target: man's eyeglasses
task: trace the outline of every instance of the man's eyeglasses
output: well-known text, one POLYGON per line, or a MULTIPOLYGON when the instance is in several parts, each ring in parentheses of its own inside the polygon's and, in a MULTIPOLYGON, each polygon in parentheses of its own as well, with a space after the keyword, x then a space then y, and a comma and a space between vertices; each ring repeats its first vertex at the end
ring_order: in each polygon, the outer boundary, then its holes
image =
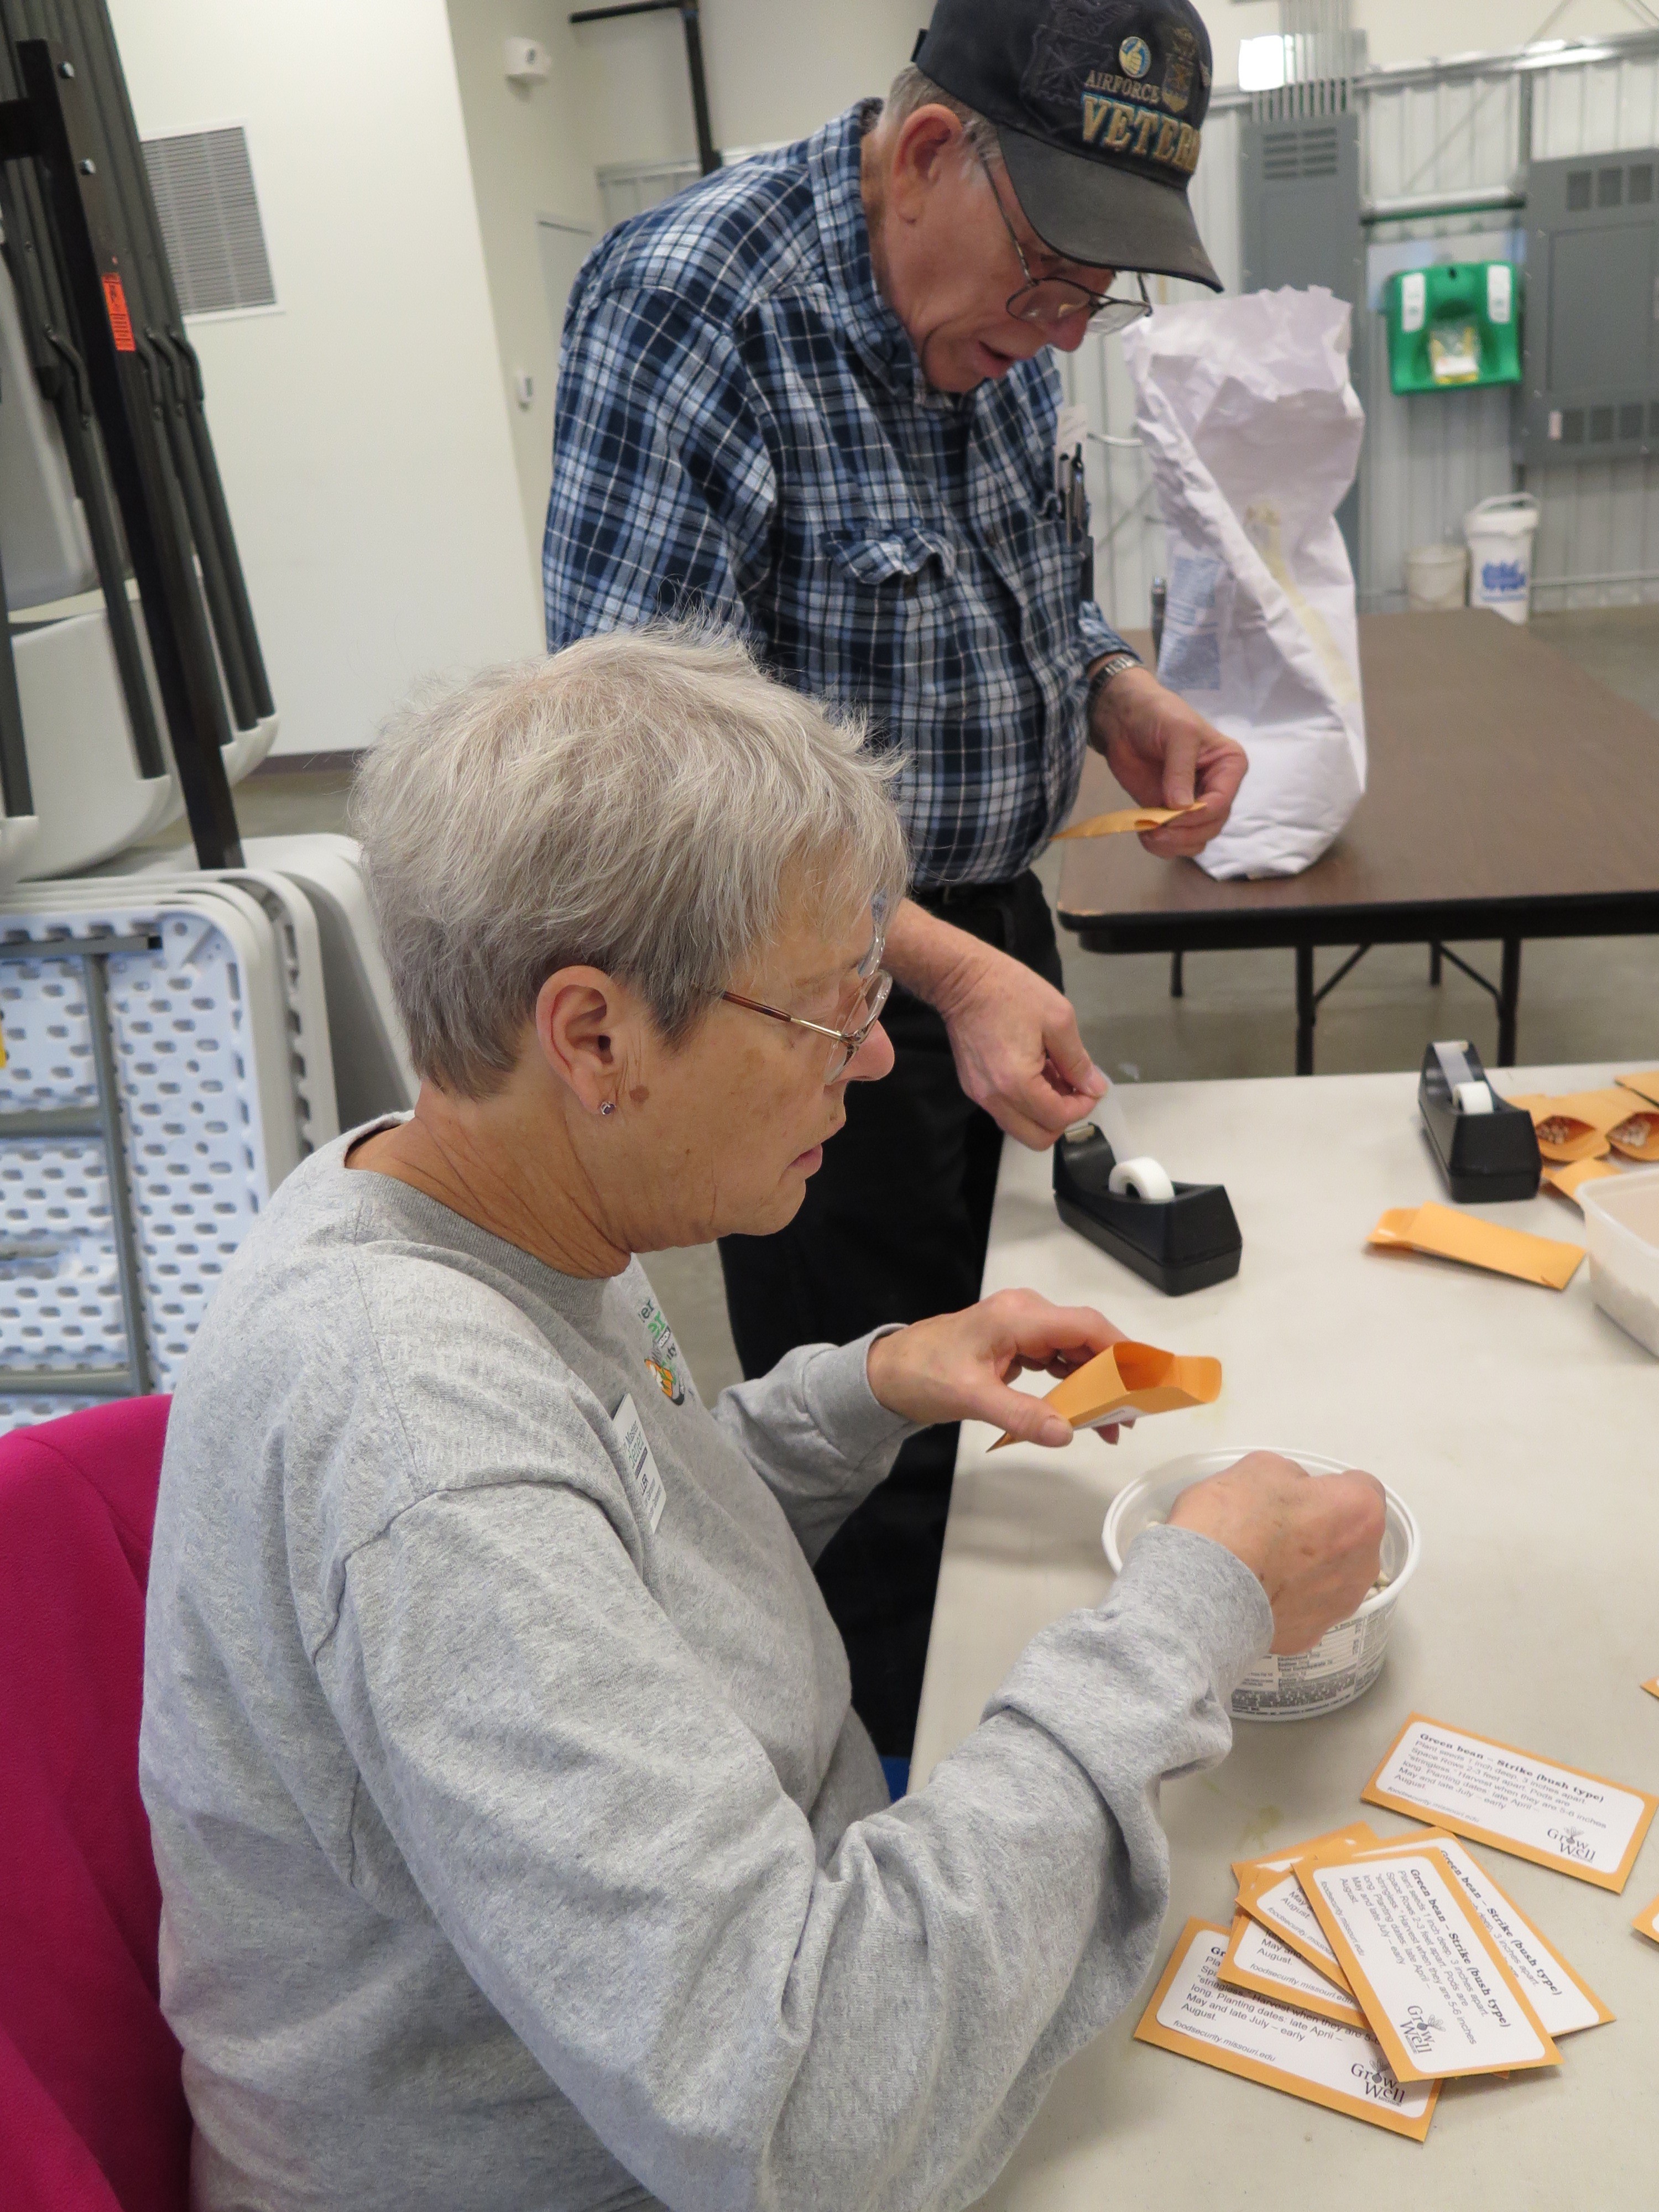
POLYGON ((1073 279, 1034 276, 1020 240, 1009 217, 989 161, 975 149, 1027 282, 1007 299, 1005 309, 1012 319, 1034 324, 1077 328, 1079 317, 1089 334, 1110 335, 1152 313, 1144 274, 1136 273, 1139 298, 1097 295, 1073 279))
POLYGON ((834 1040, 836 1048, 824 1077, 826 1085, 836 1081, 862 1048, 879 1019, 892 987, 893 977, 878 964, 884 953, 884 937, 878 933, 859 969, 860 994, 848 1011, 847 1027, 836 1027, 817 1023, 727 990, 720 994, 725 1002, 834 1040))

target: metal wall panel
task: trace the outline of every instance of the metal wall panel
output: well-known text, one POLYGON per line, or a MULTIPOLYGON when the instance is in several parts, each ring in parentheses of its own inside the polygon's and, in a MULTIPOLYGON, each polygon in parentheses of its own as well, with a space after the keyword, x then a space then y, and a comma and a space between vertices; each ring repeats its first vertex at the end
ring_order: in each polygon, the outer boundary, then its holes
MULTIPOLYGON (((1370 229, 1369 301, 1356 312, 1355 335, 1371 398, 1362 471, 1361 606, 1373 611, 1405 605, 1405 556, 1413 547, 1460 536, 1462 515, 1481 499, 1516 489, 1511 393, 1503 387, 1395 398, 1388 389, 1385 325, 1375 303, 1393 247, 1429 262, 1448 249, 1492 259, 1510 250, 1523 214, 1490 213, 1377 224, 1370 229)), ((1376 201, 1504 186, 1516 179, 1526 94, 1516 74, 1471 75, 1466 68, 1393 86, 1382 76, 1359 84, 1365 198, 1376 201)), ((1659 601, 1659 462, 1636 460, 1535 471, 1529 483, 1543 509, 1534 562, 1540 609, 1659 601)), ((1164 542, 1145 457, 1133 442, 1133 398, 1117 340, 1091 340, 1061 368, 1069 396, 1090 412, 1090 482, 1098 550, 1096 577, 1103 606, 1121 626, 1146 623, 1152 579, 1164 568, 1164 542)), ((1532 151, 1539 160, 1659 145, 1659 58, 1616 58, 1532 73, 1532 151)), ((1192 194, 1200 230, 1230 289, 1240 283, 1239 107, 1212 112, 1192 194)), ((1162 296, 1189 296, 1194 288, 1159 283, 1162 296)))

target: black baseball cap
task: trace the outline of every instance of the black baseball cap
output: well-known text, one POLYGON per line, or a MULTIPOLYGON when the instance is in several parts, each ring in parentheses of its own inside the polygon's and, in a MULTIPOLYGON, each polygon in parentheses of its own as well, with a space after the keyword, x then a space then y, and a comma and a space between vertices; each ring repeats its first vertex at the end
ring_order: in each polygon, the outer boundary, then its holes
POLYGON ((1188 277, 1218 291, 1224 289, 1199 236, 1188 198, 1212 86, 1212 49, 1206 27, 1189 0, 938 0, 929 27, 919 38, 912 60, 935 84, 994 124, 1012 187, 1034 230, 1054 252, 1085 265, 1188 277))

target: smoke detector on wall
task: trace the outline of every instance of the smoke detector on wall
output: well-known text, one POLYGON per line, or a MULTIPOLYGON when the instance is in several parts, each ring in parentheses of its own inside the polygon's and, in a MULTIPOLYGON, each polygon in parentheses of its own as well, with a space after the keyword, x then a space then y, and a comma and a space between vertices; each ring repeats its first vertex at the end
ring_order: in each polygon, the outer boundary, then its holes
POLYGON ((506 75, 510 82, 526 85, 545 81, 550 75, 550 57, 544 44, 539 40, 520 38, 510 38, 505 43, 506 75))

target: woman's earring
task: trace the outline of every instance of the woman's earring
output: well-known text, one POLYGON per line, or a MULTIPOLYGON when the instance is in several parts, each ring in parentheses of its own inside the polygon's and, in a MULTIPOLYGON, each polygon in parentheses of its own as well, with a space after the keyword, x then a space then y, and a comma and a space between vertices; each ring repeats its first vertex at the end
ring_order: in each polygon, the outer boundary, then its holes
POLYGON ((611 1115, 616 1110, 615 1101, 608 1101, 600 1105, 599 1111, 602 1117, 611 1115))

